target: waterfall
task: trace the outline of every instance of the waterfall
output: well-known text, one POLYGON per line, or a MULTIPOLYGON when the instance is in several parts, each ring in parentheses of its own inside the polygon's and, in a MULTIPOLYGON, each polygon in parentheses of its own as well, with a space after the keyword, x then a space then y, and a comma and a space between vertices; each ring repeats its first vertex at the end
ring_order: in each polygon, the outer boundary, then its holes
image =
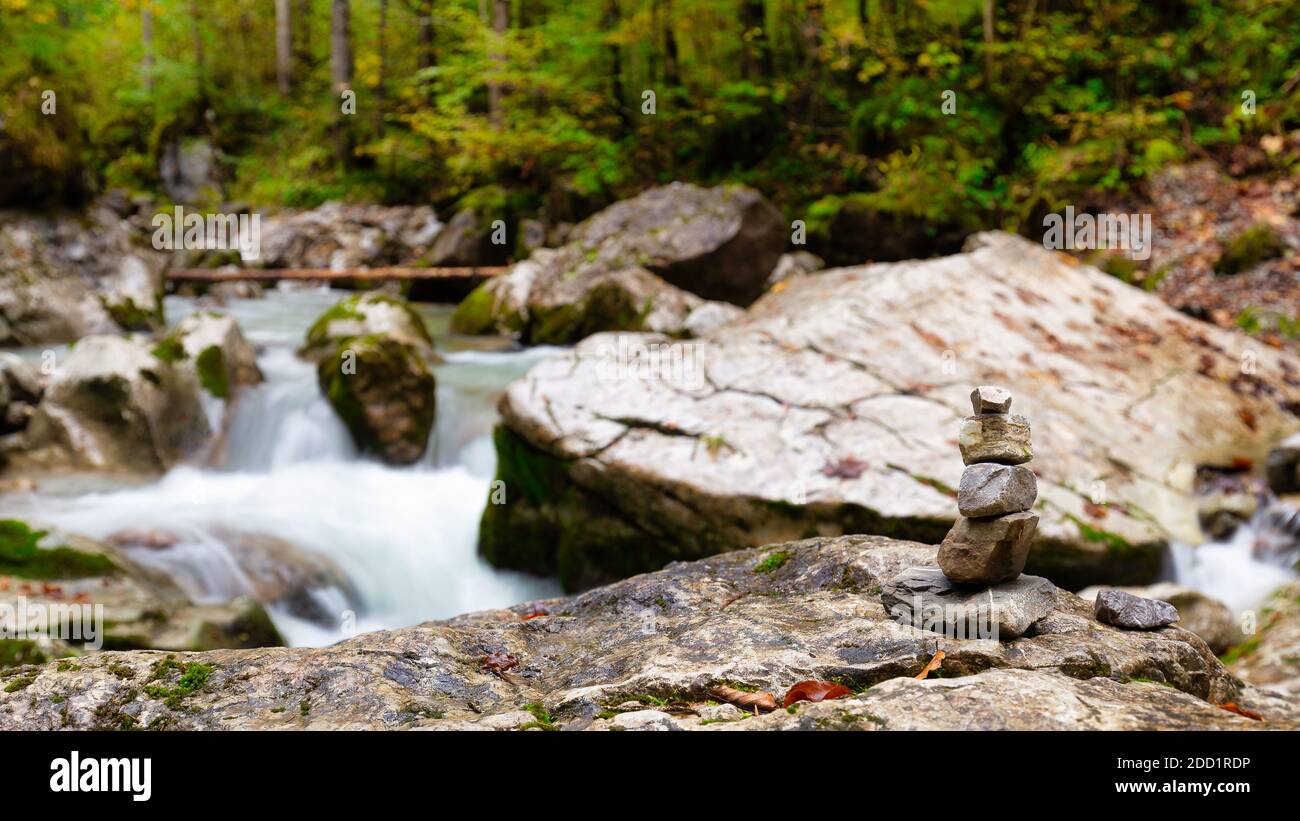
MULTIPOLYGON (((267 609, 290 645, 324 645, 357 632, 395 627, 560 594, 557 582, 490 567, 477 554, 478 526, 496 464, 489 434, 496 419, 495 402, 505 385, 555 349, 508 352, 450 351, 435 369, 439 384, 437 423, 423 462, 399 469, 359 455, 343 425, 319 393, 314 366, 294 355, 311 320, 340 297, 337 292, 269 292, 264 300, 235 300, 228 308, 255 346, 266 382, 245 390, 230 406, 206 409, 225 432, 204 465, 179 465, 154 483, 67 492, 41 492, 5 502, 5 515, 21 515, 100 540, 124 531, 157 535, 167 546, 124 546, 131 559, 167 574, 197 603, 258 593, 259 580, 248 573, 232 546, 245 542, 285 545, 338 571, 340 582, 311 590, 305 606, 316 618, 304 618, 301 611, 275 603, 267 609)), ((168 318, 174 322, 196 307, 191 300, 168 299, 168 318)))
POLYGON ((1174 581, 1220 600, 1237 614, 1258 608, 1273 591, 1299 577, 1297 562, 1300 557, 1300 512, 1270 497, 1263 501, 1250 521, 1242 524, 1226 539, 1194 546, 1178 543, 1171 545, 1169 575, 1174 581))

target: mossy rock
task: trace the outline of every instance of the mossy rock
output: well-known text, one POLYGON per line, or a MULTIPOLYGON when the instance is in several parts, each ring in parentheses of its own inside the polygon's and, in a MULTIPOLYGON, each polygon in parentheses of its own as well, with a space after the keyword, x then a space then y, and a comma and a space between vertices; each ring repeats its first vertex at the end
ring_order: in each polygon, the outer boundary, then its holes
POLYGON ((450 320, 450 329, 452 333, 466 335, 478 335, 495 333, 512 324, 522 326, 522 317, 507 317, 499 310, 498 301, 492 281, 487 281, 479 285, 459 303, 450 320))
POLYGON ((324 312, 309 328, 301 354, 312 358, 329 355, 339 344, 356 337, 381 334, 387 335, 402 343, 415 347, 430 358, 434 358, 434 343, 421 316, 405 300, 381 293, 359 293, 345 298, 324 312))
POLYGON ((115 323, 126 331, 149 332, 160 328, 164 324, 161 301, 155 301, 155 305, 148 307, 143 307, 136 304, 134 300, 129 297, 116 302, 104 299, 104 306, 115 323))
POLYGON ((392 464, 411 464, 424 454, 434 421, 436 406, 436 381, 426 362, 416 349, 385 335, 371 335, 344 340, 318 364, 318 380, 323 393, 336 413, 348 429, 359 449, 392 464))
POLYGON ((27 579, 44 580, 74 579, 112 575, 120 572, 117 566, 107 555, 76 550, 65 546, 43 547, 39 544, 48 532, 34 529, 19 519, 0 520, 0 575, 14 576, 27 579))
POLYGON ((1221 255, 1214 265, 1215 274, 1224 276, 1233 275, 1250 269, 1264 261, 1282 256, 1286 247, 1274 228, 1268 224, 1258 223, 1248 228, 1228 241, 1221 255))

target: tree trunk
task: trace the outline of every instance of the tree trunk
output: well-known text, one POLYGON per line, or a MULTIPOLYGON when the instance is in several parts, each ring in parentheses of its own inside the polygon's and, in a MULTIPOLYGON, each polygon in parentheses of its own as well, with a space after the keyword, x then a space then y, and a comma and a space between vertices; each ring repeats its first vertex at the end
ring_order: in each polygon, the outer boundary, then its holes
POLYGON ((434 51, 434 37, 435 33, 433 19, 433 0, 428 0, 423 6, 418 19, 418 36, 419 48, 417 58, 417 66, 421 69, 426 69, 434 66, 436 62, 434 51))
POLYGON ((332 0, 331 5, 330 47, 331 79, 335 93, 340 94, 351 86, 353 69, 350 27, 350 0, 332 0))
POLYGON ((381 117, 386 99, 387 61, 388 63, 387 46, 388 0, 379 0, 378 50, 378 58, 379 62, 376 95, 379 106, 379 113, 381 117))
POLYGON ((141 3, 141 36, 143 56, 142 61, 142 68, 144 84, 148 93, 152 95, 154 88, 153 22, 152 14, 147 3, 141 3))
POLYGON ((351 132, 347 121, 348 115, 343 112, 342 97, 344 92, 350 90, 353 68, 350 29, 350 11, 349 0, 332 0, 330 34, 331 76, 335 98, 334 104, 340 106, 335 128, 336 152, 340 163, 347 165, 351 162, 352 147, 351 132))
MULTIPOLYGON (((610 38, 606 46, 610 60, 611 95, 620 124, 626 129, 630 123, 623 80, 623 70, 622 51, 617 41, 610 38)), ((603 26, 607 36, 621 28, 621 11, 617 0, 606 0, 603 26)))
POLYGON ((291 0, 275 0, 276 26, 276 72, 278 89, 281 95, 287 96, 291 92, 292 51, 291 0))
POLYGON ((500 129, 503 121, 503 86, 500 77, 506 67, 506 56, 504 52, 504 40, 509 24, 509 0, 493 0, 492 29, 495 35, 490 53, 491 71, 494 76, 488 81, 489 103, 489 117, 494 128, 500 129))
POLYGON ((201 23, 202 23, 201 4, 196 0, 190 0, 189 7, 194 58, 200 98, 206 99, 206 84, 205 55, 201 23))
POLYGON ((750 81, 771 78, 773 71, 771 53, 766 27, 766 8, 764 0, 744 0, 741 10, 744 42, 744 75, 750 81))
POLYGON ((664 0, 662 21, 662 26, 664 45, 664 76, 667 86, 675 86, 679 84, 678 61, 678 49, 673 26, 673 17, 672 0, 664 0))
POLYGON ((986 89, 991 88, 993 69, 993 59, 992 48, 994 41, 994 9, 993 0, 984 0, 983 7, 984 69, 986 89))

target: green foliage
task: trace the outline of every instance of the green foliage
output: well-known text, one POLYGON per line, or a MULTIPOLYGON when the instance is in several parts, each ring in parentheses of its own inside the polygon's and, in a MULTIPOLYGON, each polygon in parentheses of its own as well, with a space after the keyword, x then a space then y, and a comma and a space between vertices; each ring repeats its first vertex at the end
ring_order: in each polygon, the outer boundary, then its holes
POLYGON ((496 33, 483 4, 466 0, 350 3, 357 113, 343 118, 329 78, 329 3, 312 2, 296 17, 292 93, 282 96, 275 85, 273 5, 255 0, 194 4, 187 0, 148 0, 153 27, 151 68, 146 66, 140 0, 0 0, 0 87, 6 88, 0 146, 0 196, 69 200, 83 196, 90 185, 156 193, 162 148, 174 141, 203 136, 218 149, 229 197, 257 204, 308 207, 333 199, 429 202, 445 208, 487 185, 506 191, 512 214, 546 205, 553 220, 584 216, 558 213, 557 191, 578 196, 586 212, 613 198, 672 179, 746 182, 769 194, 789 215, 821 220, 830 197, 858 195, 857 206, 941 225, 1033 229, 1044 212, 1129 190, 1165 164, 1300 127, 1300 94, 1279 94, 1300 59, 1300 18, 1288 4, 1261 0, 995 4, 992 42, 985 42, 980 0, 930 0, 924 4, 760 2, 761 20, 745 19, 754 3, 740 0, 541 0, 510 4, 510 28, 496 33), (58 115, 37 114, 44 89, 58 89, 58 115), (418 36, 424 13, 434 21, 430 44, 418 36), (1245 90, 1257 96, 1255 112, 1241 109, 1245 90), (646 90, 655 94, 655 113, 643 111, 646 90))

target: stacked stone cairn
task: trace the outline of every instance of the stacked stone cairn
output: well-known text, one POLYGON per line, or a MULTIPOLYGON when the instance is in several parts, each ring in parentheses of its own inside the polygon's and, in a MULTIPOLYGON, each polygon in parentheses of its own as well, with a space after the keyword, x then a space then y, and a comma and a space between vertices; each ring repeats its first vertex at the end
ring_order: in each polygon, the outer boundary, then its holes
POLYGON ((1031 511, 1038 495, 1035 474, 1023 464, 1033 459, 1029 421, 1023 416, 1009 414, 1012 398, 1005 389, 982 385, 970 393, 974 415, 963 419, 959 432, 959 445, 965 468, 958 487, 957 499, 960 516, 940 546, 937 562, 946 577, 956 584, 987 587, 1016 579, 1024 568, 1039 517, 1031 511))

